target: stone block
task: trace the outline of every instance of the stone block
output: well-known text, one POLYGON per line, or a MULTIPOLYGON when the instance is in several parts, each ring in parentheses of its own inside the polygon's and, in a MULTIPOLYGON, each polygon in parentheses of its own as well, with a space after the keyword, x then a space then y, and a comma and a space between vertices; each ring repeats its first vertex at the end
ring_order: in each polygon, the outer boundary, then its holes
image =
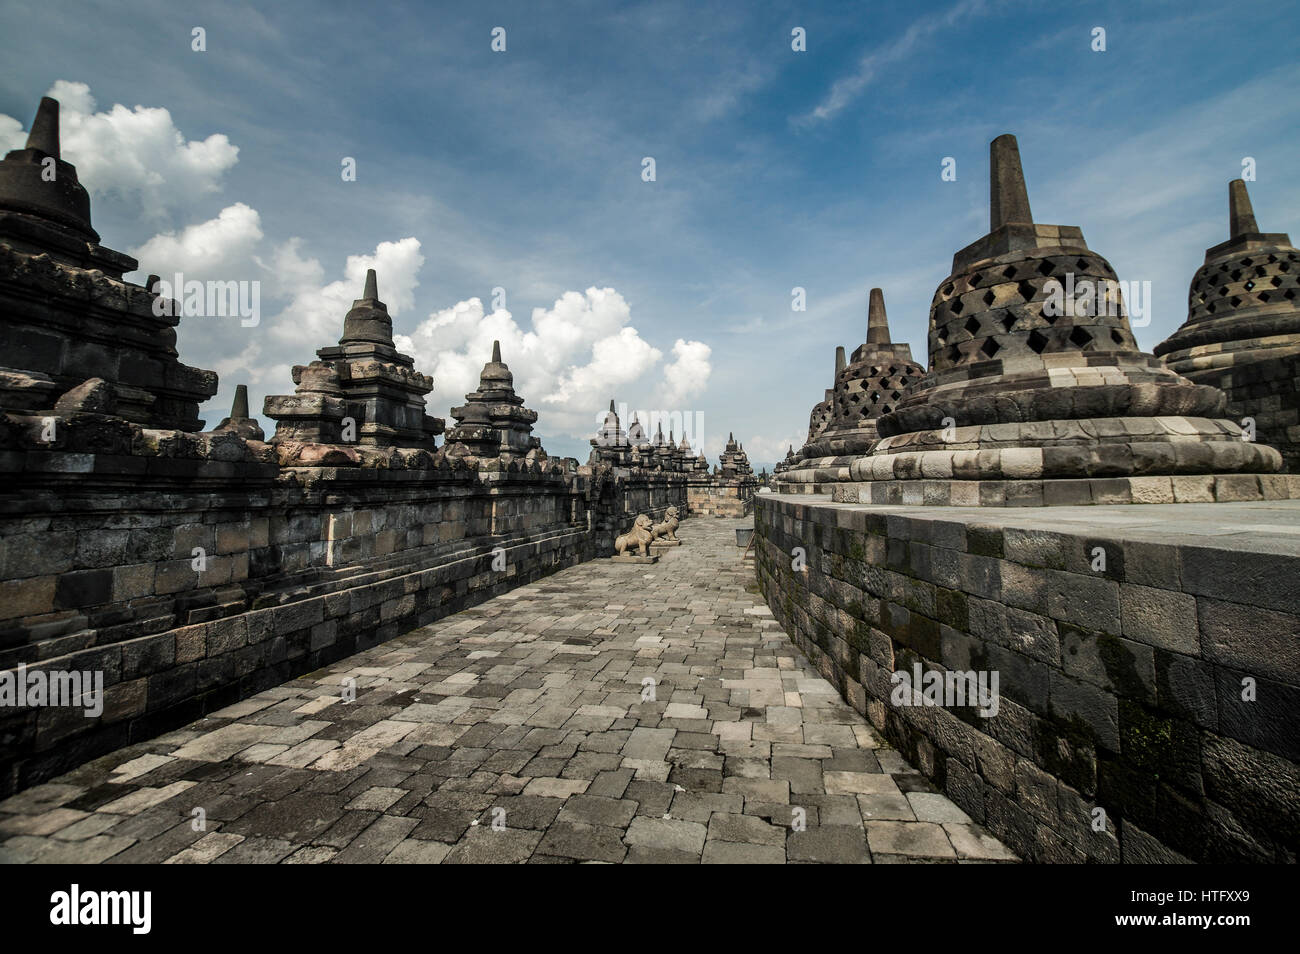
POLYGON ((1082 732, 1100 747, 1116 753, 1119 749, 1118 701, 1114 695, 1100 688, 1054 671, 1050 673, 1049 707, 1052 718, 1067 728, 1082 732))
POLYGON ((1173 652, 1194 656, 1200 654, 1200 636, 1196 611, 1196 599, 1188 594, 1155 587, 1125 583, 1120 585, 1121 623, 1123 635, 1131 639, 1173 652))
POLYGON ((1181 548, 1182 588, 1185 592, 1214 599, 1260 607, 1300 616, 1300 586, 1277 586, 1278 580, 1300 580, 1300 554, 1280 553, 1198 546, 1181 548))
POLYGON ((17 580, 0 581, 0 618, 13 619, 46 614, 54 609, 57 582, 59 578, 55 576, 44 576, 17 580))
POLYGON ((55 604, 63 609, 79 608, 102 605, 111 601, 113 589, 113 571, 109 569, 95 569, 69 572, 58 576, 55 592, 55 604))
POLYGON ((207 653, 206 637, 208 624, 204 623, 179 628, 173 631, 175 646, 175 663, 180 664, 192 662, 205 657, 207 653))
POLYGON ((225 523, 216 525, 216 554, 230 554, 244 552, 249 548, 249 529, 247 523, 225 523))
POLYGON ((1118 635, 1121 631, 1119 604, 1119 588, 1117 583, 1099 576, 1047 571, 1044 574, 1047 593, 1048 615, 1084 628, 1118 635))
POLYGON ((153 594, 155 565, 151 563, 117 566, 113 570, 112 599, 116 602, 127 601, 153 594))
POLYGON ((1294 615, 1245 604, 1199 597, 1197 602, 1202 652, 1207 659, 1248 672, 1267 676, 1283 682, 1294 683, 1300 668, 1300 622, 1294 615))

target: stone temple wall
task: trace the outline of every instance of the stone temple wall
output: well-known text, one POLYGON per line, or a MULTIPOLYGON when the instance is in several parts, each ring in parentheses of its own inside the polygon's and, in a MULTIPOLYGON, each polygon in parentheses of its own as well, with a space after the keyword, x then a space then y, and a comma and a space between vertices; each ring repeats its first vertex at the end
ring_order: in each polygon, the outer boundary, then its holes
POLYGON ((758 583, 777 620, 841 694, 962 809, 1029 860, 1060 862, 1294 862, 1300 849, 1300 685, 1295 633, 1300 632, 1300 593, 1278 581, 1300 579, 1300 558, 1282 535, 1260 539, 1280 519, 1270 508, 1295 512, 1295 503, 1202 505, 1182 533, 1159 515, 1170 508, 1091 507, 1045 510, 986 509, 974 519, 965 511, 812 502, 806 497, 761 495, 756 509, 758 583), (891 673, 922 671, 998 671, 1000 700, 996 715, 986 718, 969 706, 897 705, 891 673), (1238 537, 1224 536, 1231 527, 1256 527, 1238 537), (1096 808, 1104 809, 1107 824, 1098 831, 1096 808), (1247 679, 1255 698, 1242 699, 1247 679))
POLYGON ((743 517, 751 514, 758 486, 758 479, 751 477, 728 479, 711 477, 706 479, 693 480, 687 485, 686 494, 690 516, 743 517))
POLYGON ((12 792, 116 747, 152 736, 224 705, 560 569, 611 551, 597 527, 627 528, 627 514, 685 505, 680 478, 632 472, 602 475, 605 493, 592 497, 593 476, 525 466, 481 473, 447 464, 419 469, 283 468, 259 459, 266 445, 207 434, 180 438, 182 449, 204 450, 208 457, 155 456, 147 450, 78 443, 88 424, 74 419, 61 428, 65 447, 22 448, 23 432, 7 431, 1 457, 10 478, 0 504, 0 668, 104 672, 105 712, 90 720, 78 708, 0 708, 0 791, 12 792))

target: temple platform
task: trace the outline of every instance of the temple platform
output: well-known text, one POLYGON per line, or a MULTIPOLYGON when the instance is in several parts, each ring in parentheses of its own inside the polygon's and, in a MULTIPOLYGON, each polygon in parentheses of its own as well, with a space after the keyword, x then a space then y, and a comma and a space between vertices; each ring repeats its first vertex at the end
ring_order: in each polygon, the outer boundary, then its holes
POLYGON ((1300 500, 1033 507, 936 507, 836 502, 824 496, 765 494, 757 499, 758 572, 761 589, 781 626, 847 700, 959 807, 1026 858, 1041 861, 1290 861, 1300 848, 1300 608, 1300 500), (998 704, 989 718, 969 704, 923 704, 897 693, 895 672, 912 672, 918 663, 924 671, 998 676, 998 704))

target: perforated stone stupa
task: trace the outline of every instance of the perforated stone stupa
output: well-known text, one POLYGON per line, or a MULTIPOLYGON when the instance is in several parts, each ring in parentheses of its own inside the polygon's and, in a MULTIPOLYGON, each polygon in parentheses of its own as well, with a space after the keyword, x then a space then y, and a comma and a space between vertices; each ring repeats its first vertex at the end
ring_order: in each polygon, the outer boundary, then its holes
POLYGON ((825 425, 801 450, 797 458, 781 469, 782 483, 800 489, 811 488, 822 482, 850 479, 849 467, 852 457, 868 453, 878 439, 876 420, 894 409, 909 389, 925 372, 913 361, 909 344, 892 342, 881 288, 874 288, 870 291, 866 341, 845 361, 843 348, 837 348, 835 385, 829 392, 829 407, 825 425))
POLYGON ((1282 463, 1277 450, 1244 440, 1239 425, 1224 418, 1224 394, 1216 388, 1194 384, 1136 347, 1112 266, 1088 248, 1078 227, 1037 224, 1033 221, 1015 137, 1005 134, 990 143, 991 232, 954 255, 952 274, 939 285, 930 308, 928 372, 894 410, 876 422, 881 438, 871 454, 851 462, 852 482, 835 486, 837 500, 965 505, 1028 505, 1288 497, 1292 483, 1274 475, 1282 463))
POLYGON ((499 340, 494 342, 491 358, 482 371, 478 389, 466 395, 466 404, 450 411, 457 424, 446 434, 446 452, 452 456, 472 456, 481 458, 520 457, 531 459, 547 459, 539 438, 532 436, 532 427, 538 417, 538 413, 523 406, 524 400, 514 390, 512 373, 502 360, 499 340))
MULTIPOLYGON (((820 438, 829 424, 833 415, 834 387, 825 389, 823 400, 817 403, 810 412, 809 427, 805 447, 811 445, 820 438)), ((846 366, 845 349, 840 345, 836 350, 835 361, 835 377, 837 378, 842 369, 846 366)))
POLYGON ((318 349, 316 362, 292 368, 295 394, 267 396, 263 412, 277 422, 274 442, 296 441, 326 444, 344 443, 344 418, 350 418, 355 425, 355 443, 362 445, 435 448, 436 436, 444 431, 444 420, 426 415, 424 396, 433 388, 433 379, 415 370, 413 358, 396 350, 392 336, 392 322, 384 302, 378 299, 376 272, 371 268, 367 273, 363 294, 345 316, 343 334, 337 345, 318 349))
POLYGON ((1239 179, 1229 183, 1229 239, 1209 249, 1189 288, 1187 320, 1173 335, 1154 349, 1170 369, 1198 383, 1220 388, 1227 394, 1229 414, 1238 421, 1248 417, 1255 422, 1257 440, 1280 450, 1290 472, 1300 472, 1300 254, 1285 233, 1263 233, 1259 230, 1245 182, 1239 179))

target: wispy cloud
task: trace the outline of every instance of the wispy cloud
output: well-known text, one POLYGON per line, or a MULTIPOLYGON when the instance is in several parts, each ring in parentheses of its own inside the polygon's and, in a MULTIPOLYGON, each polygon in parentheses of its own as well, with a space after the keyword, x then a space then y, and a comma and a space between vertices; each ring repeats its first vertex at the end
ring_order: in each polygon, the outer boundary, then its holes
POLYGON ((836 80, 823 100, 810 112, 795 119, 796 125, 809 125, 832 118, 857 99, 883 70, 908 58, 935 34, 951 28, 969 18, 983 14, 988 8, 987 0, 962 0, 947 10, 936 15, 918 18, 892 43, 875 49, 863 56, 853 72, 836 80))

